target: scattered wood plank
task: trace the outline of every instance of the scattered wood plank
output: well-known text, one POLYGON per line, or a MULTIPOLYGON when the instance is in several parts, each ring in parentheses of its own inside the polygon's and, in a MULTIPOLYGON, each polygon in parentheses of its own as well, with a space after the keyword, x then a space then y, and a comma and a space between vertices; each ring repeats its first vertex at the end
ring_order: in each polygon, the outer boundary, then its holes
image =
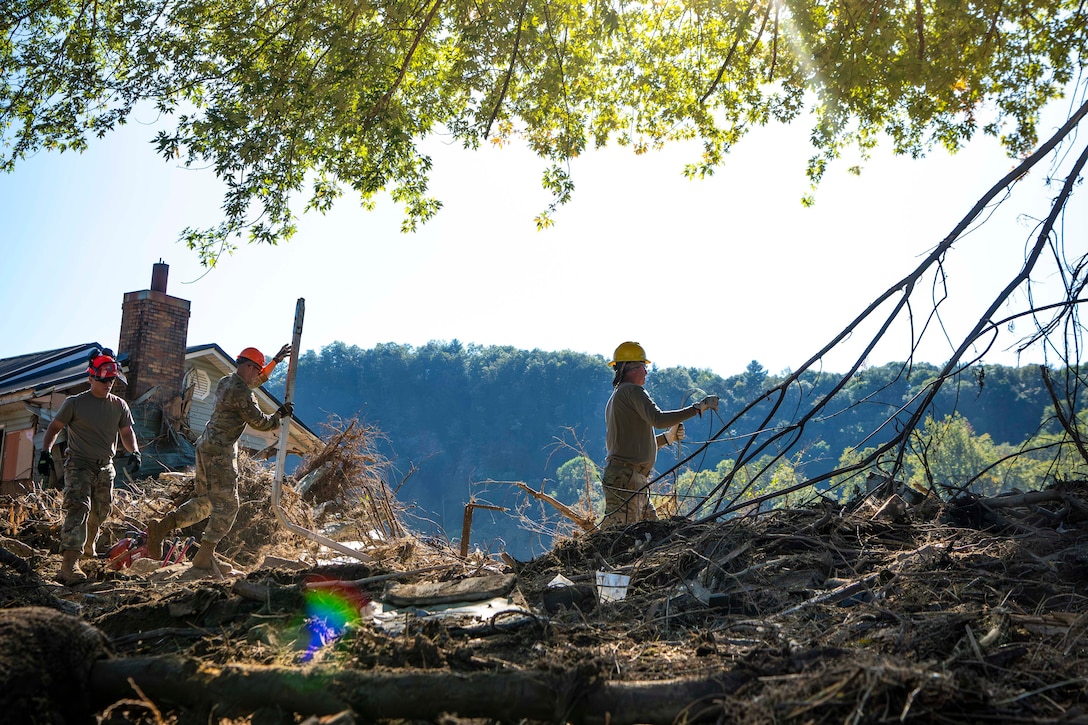
POLYGON ((447 582, 428 582, 391 585, 382 598, 384 602, 397 606, 423 606, 461 602, 483 601, 508 594, 513 588, 517 579, 515 574, 498 574, 480 577, 473 577, 447 582))

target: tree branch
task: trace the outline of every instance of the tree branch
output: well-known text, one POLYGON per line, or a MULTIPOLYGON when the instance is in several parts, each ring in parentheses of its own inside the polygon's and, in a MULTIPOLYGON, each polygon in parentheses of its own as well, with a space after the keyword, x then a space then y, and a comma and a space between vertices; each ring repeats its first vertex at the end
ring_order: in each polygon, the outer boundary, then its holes
POLYGON ((455 712, 461 717, 517 721, 568 722, 580 725, 633 725, 637 723, 672 725, 694 706, 735 692, 750 676, 726 672, 700 678, 677 678, 655 681, 591 681, 575 672, 505 671, 464 674, 438 671, 419 671, 408 674, 238 665, 201 666, 198 662, 177 658, 148 657, 98 660, 91 669, 91 691, 97 701, 106 704, 131 696, 133 684, 152 700, 196 708, 216 706, 218 715, 244 715, 273 705, 301 714, 330 715, 349 709, 366 722, 389 719, 435 721, 444 713, 455 712))
MULTIPOLYGON (((1088 102, 1077 109, 1051 138, 994 185, 916 269, 882 294, 826 345, 781 383, 748 405, 709 439, 662 476, 694 459, 745 415, 771 396, 776 396, 775 410, 782 402, 789 386, 799 383, 803 374, 811 369, 892 297, 903 294, 899 302, 850 369, 824 398, 797 422, 757 445, 753 436, 737 456, 734 468, 694 509, 693 513, 715 499, 715 512, 701 520, 709 521, 741 508, 745 508, 799 490, 835 476, 860 470, 877 460, 886 452, 899 445, 897 469, 903 459, 906 440, 922 419, 945 380, 955 374, 969 347, 994 327, 991 321, 994 314, 1018 286, 1028 279, 1059 214, 1070 197, 1088 157, 1088 146, 1077 160, 1068 176, 1019 274, 1003 289, 937 376, 915 401, 916 407, 895 437, 858 463, 840 468, 766 495, 740 502, 737 498, 750 488, 751 482, 723 509, 717 510, 723 495, 736 472, 771 444, 791 432, 800 432, 804 425, 825 409, 849 381, 901 311, 908 308, 908 301, 914 287, 930 268, 941 265, 944 255, 997 195, 1012 185, 1052 151, 1088 114, 1088 102)), ((756 429, 764 430, 774 413, 773 409, 756 429)))
POLYGON ((1065 406, 1059 398, 1051 379, 1049 369, 1045 366, 1040 366, 1043 380, 1054 406, 1055 414, 1063 428, 1072 440, 1076 448, 1084 461, 1088 463, 1088 450, 1076 426, 1075 410, 1071 410, 1072 416, 1066 414, 1065 406))
POLYGON ((382 96, 374 105, 367 118, 373 118, 386 107, 395 92, 403 81, 416 51, 430 25, 443 3, 443 0, 435 0, 429 13, 417 31, 411 46, 405 56, 400 68, 396 79, 382 96))
POLYGON ((498 114, 509 87, 510 80, 512 78, 517 56, 519 51, 523 27, 523 19, 525 11, 527 7, 528 0, 523 0, 519 10, 517 30, 513 48, 510 55, 510 60, 500 93, 490 116, 483 135, 485 139, 489 136, 490 130, 498 114))
POLYGON ((532 497, 545 502, 553 507, 561 514, 572 521, 584 531, 593 531, 596 527, 594 516, 585 516, 580 514, 558 500, 542 491, 537 491, 530 487, 526 483, 519 481, 511 481, 510 483, 526 492, 532 497))
MULTIPOLYGON (((731 61, 740 41, 741 33, 743 29, 743 23, 738 23, 738 26, 735 38, 726 58, 721 65, 714 79, 709 87, 699 100, 699 104, 704 104, 716 89, 731 61)), ((756 0, 751 0, 744 14, 746 20, 755 5, 756 0)))

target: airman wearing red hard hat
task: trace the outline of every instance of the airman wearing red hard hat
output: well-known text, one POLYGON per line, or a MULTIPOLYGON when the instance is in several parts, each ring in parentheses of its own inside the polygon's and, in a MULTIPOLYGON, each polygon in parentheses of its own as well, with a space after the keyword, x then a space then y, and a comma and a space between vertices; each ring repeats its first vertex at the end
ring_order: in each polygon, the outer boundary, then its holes
POLYGON ((244 348, 238 356, 236 362, 240 365, 243 360, 247 360, 252 362, 260 368, 260 373, 257 378, 258 381, 254 387, 258 387, 268 381, 277 364, 287 357, 291 354, 291 345, 288 344, 283 346, 277 354, 266 364, 265 357, 261 351, 254 347, 250 347, 244 348))
POLYGON ((264 414, 252 390, 265 382, 277 364, 292 353, 291 345, 284 345, 267 366, 264 355, 256 348, 246 347, 236 358, 237 370, 221 379, 216 386, 213 412, 196 445, 195 496, 161 518, 148 522, 147 543, 151 556, 161 556, 163 538, 176 528, 189 526, 204 519, 208 519, 198 551, 192 562, 194 568, 214 570, 219 567, 213 556, 219 542, 232 529, 239 507, 239 496, 237 486, 237 443, 247 424, 259 432, 278 429, 281 419, 293 414, 293 406, 287 402, 272 415, 264 414))
POLYGON ((143 462, 133 427, 133 417, 126 401, 111 392, 115 380, 126 381, 111 350, 94 350, 88 361, 89 391, 67 397, 46 429, 37 469, 45 479, 55 471, 51 450, 60 432, 67 427, 67 448, 64 461, 63 520, 61 531, 62 564, 56 579, 65 585, 85 581, 87 577, 78 564, 79 555, 93 556, 100 526, 111 510, 115 471, 113 462, 118 436, 130 454, 126 467, 133 476, 138 472, 143 462))

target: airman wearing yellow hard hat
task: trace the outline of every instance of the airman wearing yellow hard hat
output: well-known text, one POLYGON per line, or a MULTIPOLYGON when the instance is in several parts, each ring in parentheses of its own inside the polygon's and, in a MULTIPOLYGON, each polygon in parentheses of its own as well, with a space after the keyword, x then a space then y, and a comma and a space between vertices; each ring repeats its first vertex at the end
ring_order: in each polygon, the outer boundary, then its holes
POLYGON ((711 395, 683 409, 662 412, 644 389, 650 361, 639 342, 626 341, 617 347, 609 364, 614 369, 613 392, 606 405, 606 467, 602 477, 605 502, 605 517, 601 526, 627 525, 642 520, 654 520, 658 518, 649 498, 648 477, 654 466, 658 448, 682 440, 684 436, 683 422, 709 409, 717 410, 719 397, 711 395), (667 429, 659 435, 655 429, 667 429))

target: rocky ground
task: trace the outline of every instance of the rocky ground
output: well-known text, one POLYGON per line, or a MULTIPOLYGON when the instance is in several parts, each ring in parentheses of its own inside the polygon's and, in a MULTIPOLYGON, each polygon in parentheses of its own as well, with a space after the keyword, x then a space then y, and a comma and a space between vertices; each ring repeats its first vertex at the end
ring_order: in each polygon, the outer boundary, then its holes
MULTIPOLYGON (((472 552, 466 557, 442 542, 421 541, 389 522, 394 507, 366 492, 353 501, 308 501, 289 491, 283 504, 296 525, 366 542, 367 560, 320 563, 333 555, 284 528, 270 511, 271 472, 250 461, 244 475, 242 515, 223 549, 243 577, 197 577, 185 562, 163 567, 156 557, 116 571, 101 557, 86 563, 90 581, 69 588, 56 583, 59 497, 43 491, 2 502, 4 564, 0 566, 0 698, 12 722, 221 723, 518 721, 608 723, 707 721, 738 723, 997 722, 1087 722, 1088 646, 1088 488, 1083 483, 992 501, 927 499, 912 506, 893 496, 700 523, 677 519, 570 537, 530 563, 472 552), (630 578, 624 599, 603 602, 595 582, 598 572, 630 578)), ((139 495, 121 491, 100 551, 187 494, 185 476, 142 483, 139 495)))

